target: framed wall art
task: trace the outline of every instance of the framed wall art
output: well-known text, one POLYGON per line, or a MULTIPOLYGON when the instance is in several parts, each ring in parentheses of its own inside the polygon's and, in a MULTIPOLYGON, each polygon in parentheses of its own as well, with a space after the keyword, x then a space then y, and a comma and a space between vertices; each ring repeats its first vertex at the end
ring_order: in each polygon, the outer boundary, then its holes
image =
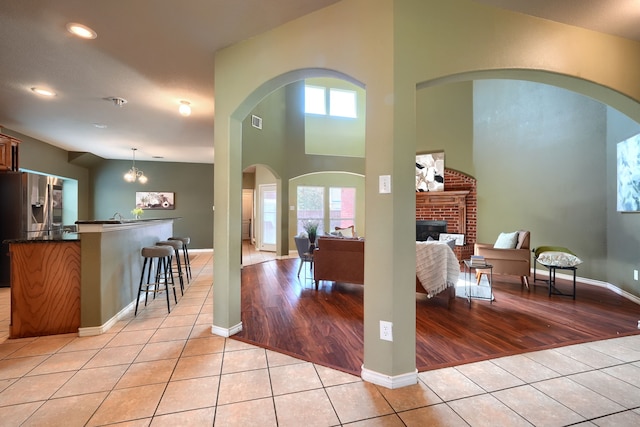
POLYGON ((639 134, 617 144, 617 211, 622 212, 636 212, 640 211, 640 134, 639 134))
POLYGON ((136 192, 136 207, 144 209, 175 209, 174 196, 174 192, 136 192))
POLYGON ((439 191, 444 191, 444 152, 437 152, 439 153, 422 154, 416 155, 416 192, 439 191))
POLYGON ((439 237, 439 241, 442 241, 455 240, 456 247, 457 246, 464 246, 465 235, 463 234, 441 233, 440 233, 439 237))

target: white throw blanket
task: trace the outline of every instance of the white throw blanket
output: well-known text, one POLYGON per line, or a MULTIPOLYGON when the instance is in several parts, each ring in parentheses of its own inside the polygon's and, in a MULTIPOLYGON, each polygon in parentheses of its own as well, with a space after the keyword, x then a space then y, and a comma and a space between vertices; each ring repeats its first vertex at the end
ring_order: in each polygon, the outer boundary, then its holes
POLYGON ((456 285, 460 274, 460 266, 455 254, 447 244, 443 242, 435 241, 430 242, 424 241, 416 241, 416 274, 426 292, 428 297, 431 298, 448 287, 456 285))

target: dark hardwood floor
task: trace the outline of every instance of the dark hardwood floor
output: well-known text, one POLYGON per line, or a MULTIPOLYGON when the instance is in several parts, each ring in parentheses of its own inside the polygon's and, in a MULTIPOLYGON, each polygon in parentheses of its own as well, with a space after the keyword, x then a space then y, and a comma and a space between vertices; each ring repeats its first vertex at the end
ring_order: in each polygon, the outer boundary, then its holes
MULTIPOLYGON (((639 333, 640 306, 608 290, 594 286, 578 284, 576 300, 560 296, 548 296, 546 285, 540 282, 529 291, 521 287, 518 277, 494 276, 494 303, 473 300, 469 306, 466 299, 456 298, 447 304, 445 298, 439 297, 430 300, 420 293, 416 297, 416 368, 422 371, 514 354, 626 335, 639 333)), ((298 259, 286 259, 245 266, 242 272, 242 313, 243 331, 233 338, 357 375, 363 362, 363 297, 365 286, 322 281, 317 292, 308 271, 306 280, 303 271, 297 279, 298 259)), ((557 279, 558 286, 569 288, 568 282, 557 279)))

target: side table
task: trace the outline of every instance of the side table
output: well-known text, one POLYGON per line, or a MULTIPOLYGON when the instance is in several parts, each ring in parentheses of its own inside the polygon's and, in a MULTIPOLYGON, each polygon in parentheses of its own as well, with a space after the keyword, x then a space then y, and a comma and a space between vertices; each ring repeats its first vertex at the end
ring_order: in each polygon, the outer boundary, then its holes
POLYGON ((492 288, 492 272, 493 266, 492 264, 478 265, 472 265, 470 258, 463 261, 465 268, 465 293, 468 300, 469 304, 471 304, 471 299, 488 300, 492 303, 495 299, 493 295, 492 288), (488 289, 489 293, 487 297, 477 294, 473 295, 471 291, 471 274, 472 270, 479 272, 485 270, 489 270, 488 281, 489 285, 488 289))

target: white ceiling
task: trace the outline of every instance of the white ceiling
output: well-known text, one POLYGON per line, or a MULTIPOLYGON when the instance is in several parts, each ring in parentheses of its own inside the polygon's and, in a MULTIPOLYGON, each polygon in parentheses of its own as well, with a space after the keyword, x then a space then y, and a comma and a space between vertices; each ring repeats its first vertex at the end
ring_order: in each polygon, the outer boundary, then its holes
MULTIPOLYGON (((137 147, 136 159, 180 162, 213 163, 214 89, 214 51, 261 33, 338 1, 334 0, 96 0, 1 0, 0 8, 0 125, 70 151, 86 151, 107 159, 131 159, 131 148, 137 147), (78 22, 90 26, 99 34, 95 40, 81 40, 65 32, 67 22, 78 22), (45 100, 29 91, 32 86, 45 86, 54 90, 58 96, 45 100), (186 118, 176 114, 180 99, 192 104, 192 115, 186 118), (125 98, 128 102, 121 108, 104 99, 112 96, 125 98), (98 128, 93 124, 104 124, 106 128, 98 128)), ((475 0, 484 3, 640 41, 640 0, 475 0)))

